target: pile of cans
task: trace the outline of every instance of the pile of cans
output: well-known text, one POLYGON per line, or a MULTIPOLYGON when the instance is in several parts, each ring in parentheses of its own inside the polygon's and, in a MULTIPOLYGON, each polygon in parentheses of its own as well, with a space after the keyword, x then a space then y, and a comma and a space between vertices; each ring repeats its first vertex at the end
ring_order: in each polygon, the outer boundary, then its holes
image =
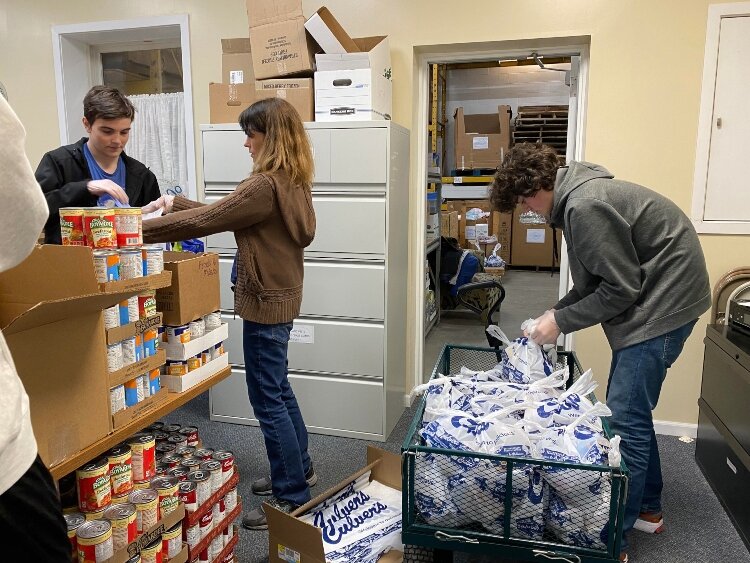
MULTIPOLYGON (((184 344, 202 337, 221 326, 221 316, 218 310, 192 321, 188 324, 176 326, 165 325, 162 337, 163 341, 172 344, 184 344)), ((224 352, 223 342, 219 342, 193 357, 185 359, 178 359, 168 358, 164 370, 165 375, 183 376, 220 357, 224 352)))
MULTIPOLYGON (((230 452, 202 448, 198 428, 158 422, 109 451, 106 455, 85 465, 76 471, 77 510, 65 513, 74 561, 101 562, 126 546, 183 502, 188 513, 193 512, 207 502, 234 474, 234 455, 230 452)), ((188 528, 186 518, 157 538, 128 563, 147 563, 166 562, 181 552, 184 541, 192 548, 237 506, 237 491, 235 487, 221 498, 197 525, 188 528)), ((213 561, 209 555, 217 556, 232 538, 233 528, 228 524, 201 556, 198 561, 213 561)), ((234 555, 219 563, 232 563, 234 555)))

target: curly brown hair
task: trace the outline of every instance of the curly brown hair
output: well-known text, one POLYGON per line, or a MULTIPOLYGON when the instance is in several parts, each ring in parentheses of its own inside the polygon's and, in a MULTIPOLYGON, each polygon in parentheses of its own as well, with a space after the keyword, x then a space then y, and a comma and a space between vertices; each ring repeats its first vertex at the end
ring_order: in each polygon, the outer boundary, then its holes
POLYGON ((489 197, 493 208, 501 212, 511 212, 516 206, 520 197, 532 197, 541 189, 549 191, 554 189, 557 171, 560 165, 555 149, 548 145, 528 143, 519 143, 509 150, 497 171, 491 184, 489 197))
POLYGON ((91 88, 84 97, 83 104, 84 116, 92 127, 96 119, 113 120, 115 119, 126 118, 133 120, 135 116, 135 108, 129 99, 120 91, 116 88, 102 85, 98 85, 91 88))

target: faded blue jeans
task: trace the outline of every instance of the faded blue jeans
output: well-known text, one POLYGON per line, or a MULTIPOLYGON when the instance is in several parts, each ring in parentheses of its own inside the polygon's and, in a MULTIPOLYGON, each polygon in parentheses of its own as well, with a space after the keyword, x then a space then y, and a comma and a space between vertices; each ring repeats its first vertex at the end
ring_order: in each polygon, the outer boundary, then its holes
POLYGON ((622 456, 630 472, 629 491, 626 505, 623 528, 624 532, 622 550, 627 547, 626 533, 632 529, 640 512, 661 512, 661 494, 663 485, 658 447, 653 424, 652 411, 656 406, 667 371, 679 356, 696 322, 692 321, 668 333, 629 347, 613 351, 606 398, 607 405, 613 413, 609 421, 613 433, 622 436, 621 449, 622 456))
POLYGON ((288 381, 287 353, 292 323, 266 325, 243 320, 243 342, 246 376, 249 398, 263 435, 271 471, 272 493, 277 498, 298 505, 306 503, 312 497, 304 475, 310 469, 310 457, 308 453, 308 435, 298 403, 288 381))

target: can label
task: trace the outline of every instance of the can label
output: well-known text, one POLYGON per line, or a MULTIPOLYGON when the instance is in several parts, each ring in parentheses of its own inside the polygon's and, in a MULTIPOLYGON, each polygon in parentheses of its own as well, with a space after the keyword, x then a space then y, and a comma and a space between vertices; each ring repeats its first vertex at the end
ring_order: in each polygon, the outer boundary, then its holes
POLYGON ((95 563, 102 562, 112 557, 114 552, 112 536, 110 531, 108 536, 98 543, 82 543, 85 541, 78 538, 78 559, 79 563, 95 563))
POLYGON ((236 487, 235 487, 228 491, 225 497, 225 506, 226 510, 230 512, 236 508, 237 504, 237 491, 236 487))
POLYGON ((131 337, 122 341, 122 347, 123 365, 126 366, 136 362, 137 361, 136 346, 136 341, 135 337, 131 337))
POLYGON ((84 210, 81 208, 60 208, 59 210, 62 245, 81 246, 85 246, 84 226, 83 221, 84 210))
POLYGON ((93 248, 117 248, 117 239, 115 229, 115 213, 113 209, 99 208, 93 209, 86 209, 83 216, 84 224, 84 229, 87 245, 93 248))
POLYGON ((142 232, 142 213, 141 209, 137 207, 133 208, 115 208, 115 226, 117 237, 117 242, 119 247, 143 245, 142 232))
POLYGON ((120 342, 107 346, 107 354, 108 370, 110 373, 115 372, 123 368, 123 360, 122 347, 120 342))
POLYGON ((141 550, 141 563, 162 563, 163 557, 161 536, 158 539, 141 550))
POLYGON ((185 376, 188 372, 188 367, 187 362, 179 361, 168 361, 166 367, 168 375, 173 376, 185 376))
POLYGON ((142 248, 142 259, 144 266, 144 275, 154 275, 162 272, 164 268, 164 253, 163 248, 156 246, 147 246, 142 248))
POLYGON ((213 527, 213 511, 209 511, 200 518, 199 522, 201 539, 205 538, 211 531, 213 527))
POLYGON ((170 559, 174 558, 180 553, 182 546, 182 523, 178 523, 177 525, 162 534, 162 551, 163 555, 170 559))
POLYGON ((152 436, 150 440, 143 440, 139 439, 129 443, 132 450, 132 455, 133 477, 135 481, 145 481, 154 477, 155 473, 155 441, 152 436))
POLYGON ((157 314, 156 307, 156 302, 155 291, 149 291, 151 292, 146 292, 137 296, 138 304, 138 315, 140 319, 143 319, 157 314))
POLYGON ((93 252, 94 267, 97 281, 102 283, 120 280, 120 257, 115 251, 99 250, 93 252))
POLYGON ((199 524, 195 524, 194 526, 190 527, 184 527, 183 538, 186 542, 191 550, 200 542, 201 538, 201 533, 199 524))
POLYGON ((114 388, 110 389, 111 414, 113 414, 125 409, 126 407, 125 390, 123 385, 119 385, 114 388))
POLYGON ((143 270, 141 257, 141 253, 139 249, 121 249, 119 253, 121 279, 131 279, 143 277, 143 270))
POLYGON ((192 357, 187 360, 187 364, 188 372, 196 370, 201 368, 202 364, 200 356, 196 357, 192 357))
POLYGON ((112 535, 114 550, 119 551, 137 538, 137 511, 135 506, 131 504, 119 504, 107 510, 104 516, 110 523, 112 527, 112 535))
POLYGON ((110 476, 113 495, 118 496, 124 495, 130 492, 133 488, 132 454, 129 448, 123 453, 119 455, 110 455, 108 459, 110 476))
POLYGON ((193 483, 189 481, 182 481, 178 487, 178 497, 180 501, 184 503, 186 512, 194 512, 198 509, 197 496, 197 486, 193 483))
MULTIPOLYGON (((132 407, 144 400, 143 388, 138 378, 129 381, 124 384, 125 398, 126 407, 132 407)), ((144 480, 135 478, 135 480, 144 480)), ((135 458, 135 452, 133 454, 135 458)))
POLYGON ((149 329, 144 331, 143 335, 144 357, 150 357, 156 354, 157 349, 158 329, 149 329))
POLYGON ((120 326, 120 314, 118 305, 115 305, 104 310, 104 319, 105 329, 109 329, 114 328, 120 326))

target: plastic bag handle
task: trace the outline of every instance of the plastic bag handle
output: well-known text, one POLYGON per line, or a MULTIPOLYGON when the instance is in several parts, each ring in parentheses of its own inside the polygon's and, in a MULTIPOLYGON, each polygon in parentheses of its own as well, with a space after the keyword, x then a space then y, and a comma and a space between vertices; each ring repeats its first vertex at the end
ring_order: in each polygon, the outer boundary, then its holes
POLYGON ((486 332, 507 346, 510 346, 512 342, 500 328, 496 325, 490 325, 486 328, 486 332))
POLYGON ((579 379, 574 382, 568 390, 564 392, 560 398, 561 401, 572 394, 576 394, 580 396, 586 396, 593 392, 598 387, 598 383, 593 378, 593 373, 591 369, 588 369, 579 379))
POLYGON ((604 403, 598 402, 591 408, 582 414, 566 427, 566 430, 572 430, 587 420, 595 416, 602 417, 612 416, 611 410, 604 403))
POLYGON ((544 378, 533 382, 528 385, 529 389, 557 388, 563 386, 569 378, 569 371, 566 367, 556 371, 544 378))

